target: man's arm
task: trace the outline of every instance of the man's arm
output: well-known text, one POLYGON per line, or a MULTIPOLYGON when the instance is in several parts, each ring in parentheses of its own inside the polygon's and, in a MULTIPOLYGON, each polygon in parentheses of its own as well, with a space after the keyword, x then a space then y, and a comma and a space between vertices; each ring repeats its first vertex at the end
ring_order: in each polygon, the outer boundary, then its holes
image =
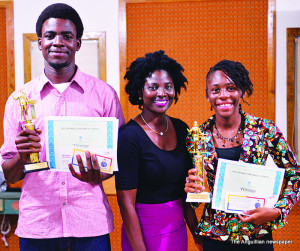
POLYGON ((9 183, 15 183, 20 180, 24 178, 24 167, 22 163, 21 162, 19 154, 16 154, 12 159, 6 160, 2 163, 2 167, 5 178, 9 183))
POLYGON ((4 160, 2 164, 4 175, 6 180, 11 183, 15 183, 20 180, 24 178, 25 174, 24 173, 24 164, 28 163, 28 155, 31 153, 37 153, 41 151, 40 139, 39 135, 42 131, 38 129, 36 131, 27 129, 24 129, 18 133, 15 142, 18 153, 13 157, 9 159, 4 160))

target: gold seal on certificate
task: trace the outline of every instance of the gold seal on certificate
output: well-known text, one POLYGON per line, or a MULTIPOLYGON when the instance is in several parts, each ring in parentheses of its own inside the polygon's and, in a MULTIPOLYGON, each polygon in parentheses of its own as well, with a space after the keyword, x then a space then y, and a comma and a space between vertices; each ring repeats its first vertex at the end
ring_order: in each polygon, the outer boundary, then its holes
MULTIPOLYGON (((23 123, 23 128, 26 128, 31 130, 35 130, 35 127, 32 121, 32 120, 36 119, 36 117, 34 105, 36 102, 35 100, 32 100, 27 97, 27 95, 20 90, 20 91, 17 97, 12 97, 16 100, 20 100, 19 101, 21 112, 21 120, 23 123), (29 118, 28 111, 28 107, 29 105, 30 109, 31 118, 29 118)), ((38 171, 50 169, 47 162, 40 162, 39 159, 39 154, 37 153, 30 153, 28 157, 28 159, 29 163, 24 165, 24 171, 25 173, 38 171)))
POLYGON ((188 192, 186 201, 189 202, 203 202, 207 203, 210 202, 210 195, 205 174, 205 170, 204 168, 206 164, 204 159, 208 156, 208 152, 206 148, 205 142, 207 141, 207 135, 202 132, 198 125, 197 121, 195 121, 193 127, 189 130, 188 128, 188 132, 191 133, 192 138, 193 142, 193 145, 191 153, 193 157, 193 161, 194 167, 196 171, 195 175, 199 176, 203 181, 198 183, 205 188, 203 192, 199 193, 189 193, 188 192))

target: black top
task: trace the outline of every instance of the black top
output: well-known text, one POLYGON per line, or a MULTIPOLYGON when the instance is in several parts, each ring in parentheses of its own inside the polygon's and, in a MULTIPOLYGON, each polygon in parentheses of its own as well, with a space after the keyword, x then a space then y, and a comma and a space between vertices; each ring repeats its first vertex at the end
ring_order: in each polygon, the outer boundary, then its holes
POLYGON ((130 120, 125 127, 120 130, 118 142, 118 164, 119 172, 115 172, 116 180, 116 188, 119 190, 126 190, 137 189, 137 195, 136 202, 140 203, 151 204, 163 203, 175 200, 186 196, 184 191, 185 179, 187 177, 188 171, 192 166, 192 161, 186 148, 187 125, 182 121, 178 119, 170 118, 175 128, 177 139, 177 145, 175 149, 170 151, 162 150, 154 144, 142 128, 136 121, 130 120))
POLYGON ((230 148, 215 148, 217 153, 218 158, 221 158, 230 160, 239 161, 241 152, 242 150, 242 145, 241 145, 230 148))

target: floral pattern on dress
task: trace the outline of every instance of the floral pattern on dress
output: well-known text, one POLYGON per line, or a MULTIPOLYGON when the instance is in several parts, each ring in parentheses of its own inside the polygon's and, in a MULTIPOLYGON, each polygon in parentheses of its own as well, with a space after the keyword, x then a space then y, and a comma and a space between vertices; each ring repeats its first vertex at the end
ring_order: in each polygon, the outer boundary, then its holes
POLYGON ((223 212, 219 210, 218 210, 214 216, 215 222, 215 224, 216 226, 220 225, 221 226, 225 225, 225 220, 226 214, 223 212))
MULTIPOLYGON (((255 238, 259 238, 264 235, 285 225, 287 222, 286 218, 292 208, 300 198, 300 169, 299 165, 282 133, 272 121, 250 115, 240 110, 243 123, 243 133, 242 150, 240 156, 240 161, 261 165, 265 165, 269 153, 279 168, 285 168, 285 186, 277 202, 274 207, 278 208, 282 211, 282 216, 275 220, 258 226, 250 223, 244 223, 239 220, 237 214, 231 214, 212 209, 210 203, 205 203, 202 217, 200 220, 196 233, 202 236, 209 236, 212 238, 224 241, 228 239, 235 240, 247 240, 255 238)), ((208 185, 212 195, 218 159, 214 146, 212 138, 212 134, 215 117, 213 116, 206 121, 199 127, 209 136, 209 140, 206 144, 209 154, 205 168, 206 169, 208 185)), ((187 138, 187 147, 191 155, 193 156, 192 150, 193 144, 190 133, 187 138)), ((194 208, 200 205, 197 203, 191 203, 194 208)))

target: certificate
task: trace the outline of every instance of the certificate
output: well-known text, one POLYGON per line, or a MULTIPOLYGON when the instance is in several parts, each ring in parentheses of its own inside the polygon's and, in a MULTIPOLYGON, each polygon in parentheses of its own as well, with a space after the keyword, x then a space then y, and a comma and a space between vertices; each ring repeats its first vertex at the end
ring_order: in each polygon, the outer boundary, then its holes
POLYGON ((214 209, 220 210, 231 213, 238 213, 242 214, 244 210, 249 210, 264 206, 267 207, 273 207, 277 201, 281 190, 285 169, 252 164, 228 160, 220 159, 219 158, 213 194, 212 207, 214 209))
POLYGON ((102 172, 111 173, 118 170, 117 163, 117 148, 118 126, 118 119, 111 117, 76 117, 56 116, 52 116, 45 119, 46 147, 47 159, 50 165, 50 170, 55 171, 60 171, 69 172, 68 164, 72 163, 76 172, 79 171, 76 155, 80 154, 84 167, 86 167, 86 162, 85 151, 89 150, 91 154, 95 154, 102 172))

